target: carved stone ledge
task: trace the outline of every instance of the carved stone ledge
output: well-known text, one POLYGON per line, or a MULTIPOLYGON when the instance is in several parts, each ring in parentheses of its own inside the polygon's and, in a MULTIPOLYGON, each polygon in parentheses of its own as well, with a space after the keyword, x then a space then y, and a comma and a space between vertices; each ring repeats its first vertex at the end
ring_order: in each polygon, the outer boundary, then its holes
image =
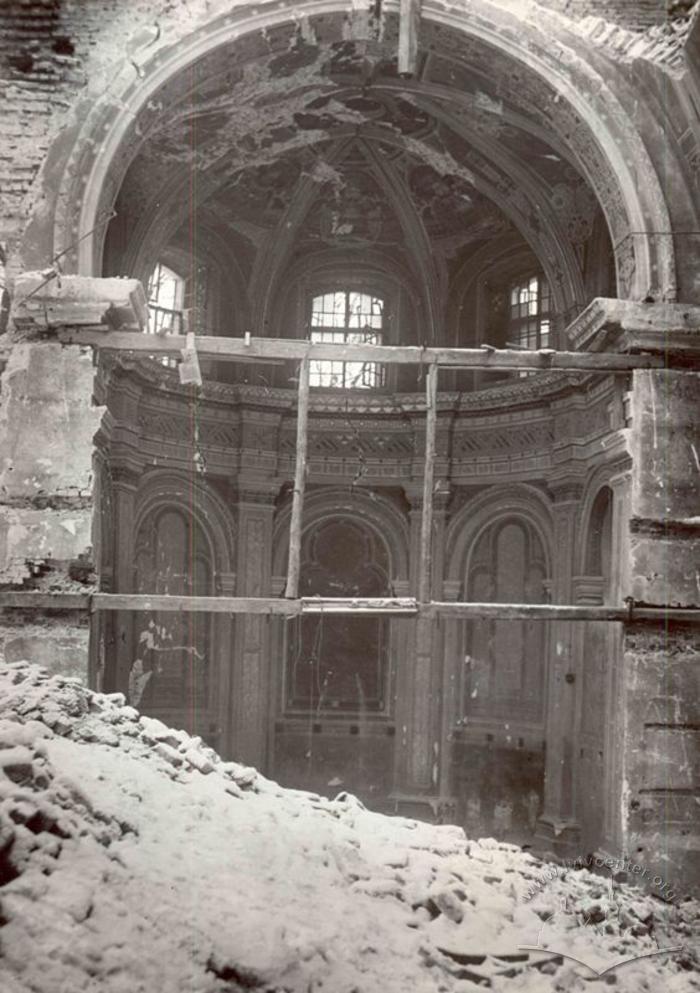
POLYGON ((567 328, 565 334, 573 348, 577 350, 599 351, 610 348, 620 352, 641 351, 699 353, 700 349, 697 332, 700 328, 700 305, 672 303, 648 303, 610 298, 595 298, 567 328))

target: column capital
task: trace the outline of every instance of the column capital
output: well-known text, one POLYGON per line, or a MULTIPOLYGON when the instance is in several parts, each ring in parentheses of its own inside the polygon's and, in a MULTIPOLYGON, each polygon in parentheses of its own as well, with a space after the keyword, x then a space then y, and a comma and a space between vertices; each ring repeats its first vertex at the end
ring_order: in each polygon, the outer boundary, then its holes
POLYGON ((574 602, 577 604, 599 605, 604 603, 606 582, 605 577, 601 576, 583 575, 585 576, 575 576, 572 580, 572 587, 574 602))
POLYGON ((239 477, 231 490, 232 502, 238 504, 265 506, 273 506, 279 493, 280 487, 278 482, 239 477))
POLYGON ((113 487, 134 491, 138 488, 142 472, 141 467, 131 463, 118 463, 109 465, 107 470, 113 487))
POLYGON ((462 580, 447 579, 443 581, 443 595, 446 600, 455 602, 458 600, 460 592, 462 588, 462 580))
POLYGON ((235 595, 236 589, 236 584, 237 572, 219 572, 216 577, 218 585, 222 595, 235 595))
MULTIPOLYGON (((443 479, 436 479, 433 492, 433 508, 435 512, 440 512, 445 511, 454 491, 449 483, 443 479)), ((423 487, 422 480, 404 484, 404 491, 406 498, 410 505, 411 511, 418 511, 422 510, 423 504, 423 487)))
POLYGON ((584 490, 583 482, 576 480, 561 480, 549 484, 548 488, 553 500, 555 504, 578 503, 581 501, 584 490))

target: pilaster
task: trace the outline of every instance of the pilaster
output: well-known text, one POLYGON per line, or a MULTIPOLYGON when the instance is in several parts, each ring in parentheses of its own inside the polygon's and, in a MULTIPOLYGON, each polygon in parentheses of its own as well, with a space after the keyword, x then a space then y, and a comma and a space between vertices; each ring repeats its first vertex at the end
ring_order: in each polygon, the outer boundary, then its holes
MULTIPOLYGON (((251 764, 262 771, 266 768, 269 736, 270 618, 262 615, 238 615, 236 619, 232 665, 232 719, 228 732, 229 752, 236 760, 251 764)), ((263 596, 271 593, 272 533, 275 499, 279 488, 267 481, 239 479, 235 499, 235 511, 237 519, 237 567, 236 596, 263 596)))
MULTIPOLYGON (((546 723, 547 752, 545 766, 544 810, 538 823, 536 836, 539 846, 559 854, 569 853, 575 847, 578 839, 578 827, 574 819, 573 790, 576 704, 576 678, 574 658, 573 627, 572 622, 558 621, 552 623, 549 642, 550 658, 546 723)), ((554 531, 551 594, 554 603, 571 603, 573 595, 573 575, 575 538, 580 522, 580 505, 582 489, 578 482, 561 482, 552 490, 554 531)))
MULTIPOLYGON (((405 659, 399 669, 397 683, 397 723, 399 730, 397 743, 395 788, 393 797, 397 810, 409 815, 438 816, 441 802, 442 737, 441 732, 442 686, 442 634, 433 618, 420 617, 406 623, 411 625, 405 659)), ((434 496, 431 571, 431 597, 435 599, 442 595, 442 581, 446 514, 450 494, 447 485, 437 481, 434 496)), ((411 503, 410 518, 410 590, 417 596, 420 540, 422 517, 422 487, 407 487, 406 494, 411 503)))
MULTIPOLYGON (((112 529, 107 539, 112 543, 112 557, 113 567, 111 580, 114 592, 134 593, 134 532, 136 495, 139 481, 139 473, 133 466, 116 464, 111 466, 110 473, 113 510, 112 529)), ((133 635, 135 616, 131 611, 111 612, 99 621, 100 631, 105 639, 105 666, 103 676, 103 684, 106 691, 114 691, 129 685, 129 677, 133 661, 134 639, 133 635)))

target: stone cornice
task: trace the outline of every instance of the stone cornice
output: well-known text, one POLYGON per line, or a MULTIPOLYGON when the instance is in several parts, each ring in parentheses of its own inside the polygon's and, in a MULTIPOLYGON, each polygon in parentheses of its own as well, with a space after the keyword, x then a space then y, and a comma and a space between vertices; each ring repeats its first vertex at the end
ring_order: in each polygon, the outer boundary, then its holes
MULTIPOLYGON (((509 410, 516 406, 543 405, 555 397, 568 392, 588 379, 587 375, 561 372, 533 373, 522 379, 500 383, 489 388, 467 392, 441 391, 438 398, 438 412, 509 410)), ((337 415, 401 415, 424 414, 425 398, 423 392, 395 394, 312 390, 310 400, 310 413, 325 413, 337 415)), ((118 382, 109 374, 116 368, 129 372, 141 384, 143 398, 147 403, 149 395, 157 397, 159 402, 191 402, 191 388, 181 386, 176 372, 154 360, 119 355, 101 375, 111 380, 110 389, 119 390, 118 382)), ((234 384, 206 381, 198 398, 200 403, 222 403, 228 406, 260 406, 293 413, 296 407, 296 390, 245 384, 234 384)))

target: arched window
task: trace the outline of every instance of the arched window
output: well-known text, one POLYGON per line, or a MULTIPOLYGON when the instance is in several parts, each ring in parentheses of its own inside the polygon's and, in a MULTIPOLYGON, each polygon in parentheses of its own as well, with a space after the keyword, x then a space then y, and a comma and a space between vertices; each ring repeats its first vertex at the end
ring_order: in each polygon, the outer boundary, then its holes
MULTIPOLYGON (((148 322, 144 332, 151 334, 184 334, 186 327, 184 305, 186 281, 174 271, 159 261, 154 269, 148 284, 148 322)), ((162 355, 156 358, 163 365, 169 368, 176 368, 179 362, 174 356, 162 355)))
MULTIPOLYGON (((546 652, 546 625, 540 621, 494 619, 466 622, 464 715, 486 718, 511 718, 537 722, 542 719, 546 652)), ((467 599, 478 602, 539 603, 546 601, 546 565, 544 551, 539 537, 528 521, 513 517, 493 524, 480 536, 471 554, 467 582, 467 599)))
MULTIPOLYGON (((333 615, 299 617, 292 623, 287 648, 286 709, 343 713, 382 712, 386 706, 387 694, 388 622, 385 617, 333 615)), ((325 522, 305 535, 302 551, 300 590, 301 596, 383 596, 389 593, 389 562, 385 546, 372 530, 349 518, 338 517, 325 522)))
MULTIPOLYGON (((211 616, 203 613, 153 612, 139 614, 135 629, 134 660, 130 690, 131 701, 138 694, 141 709, 155 716, 179 720, 188 730, 209 731, 205 714, 208 706, 211 640, 211 616)), ((196 522, 174 507, 149 516, 139 529, 135 545, 135 588, 137 593, 207 595, 212 592, 213 567, 208 543, 196 522)))
POLYGON ((161 262, 157 262, 148 284, 148 297, 149 319, 147 329, 148 333, 166 333, 183 334, 185 329, 184 310, 185 288, 186 280, 161 262))
POLYGON ((512 281, 509 290, 509 307, 508 344, 519 349, 536 349, 549 348, 551 324, 549 287, 544 277, 535 274, 512 281))
MULTIPOLYGON (((384 312, 384 300, 369 293, 340 289, 315 296, 312 301, 311 312, 311 341, 338 344, 382 344, 384 312)), ((317 387, 331 387, 351 389, 367 389, 378 388, 384 385, 384 366, 374 362, 350 362, 339 360, 313 360, 310 366, 310 385, 317 387)))

